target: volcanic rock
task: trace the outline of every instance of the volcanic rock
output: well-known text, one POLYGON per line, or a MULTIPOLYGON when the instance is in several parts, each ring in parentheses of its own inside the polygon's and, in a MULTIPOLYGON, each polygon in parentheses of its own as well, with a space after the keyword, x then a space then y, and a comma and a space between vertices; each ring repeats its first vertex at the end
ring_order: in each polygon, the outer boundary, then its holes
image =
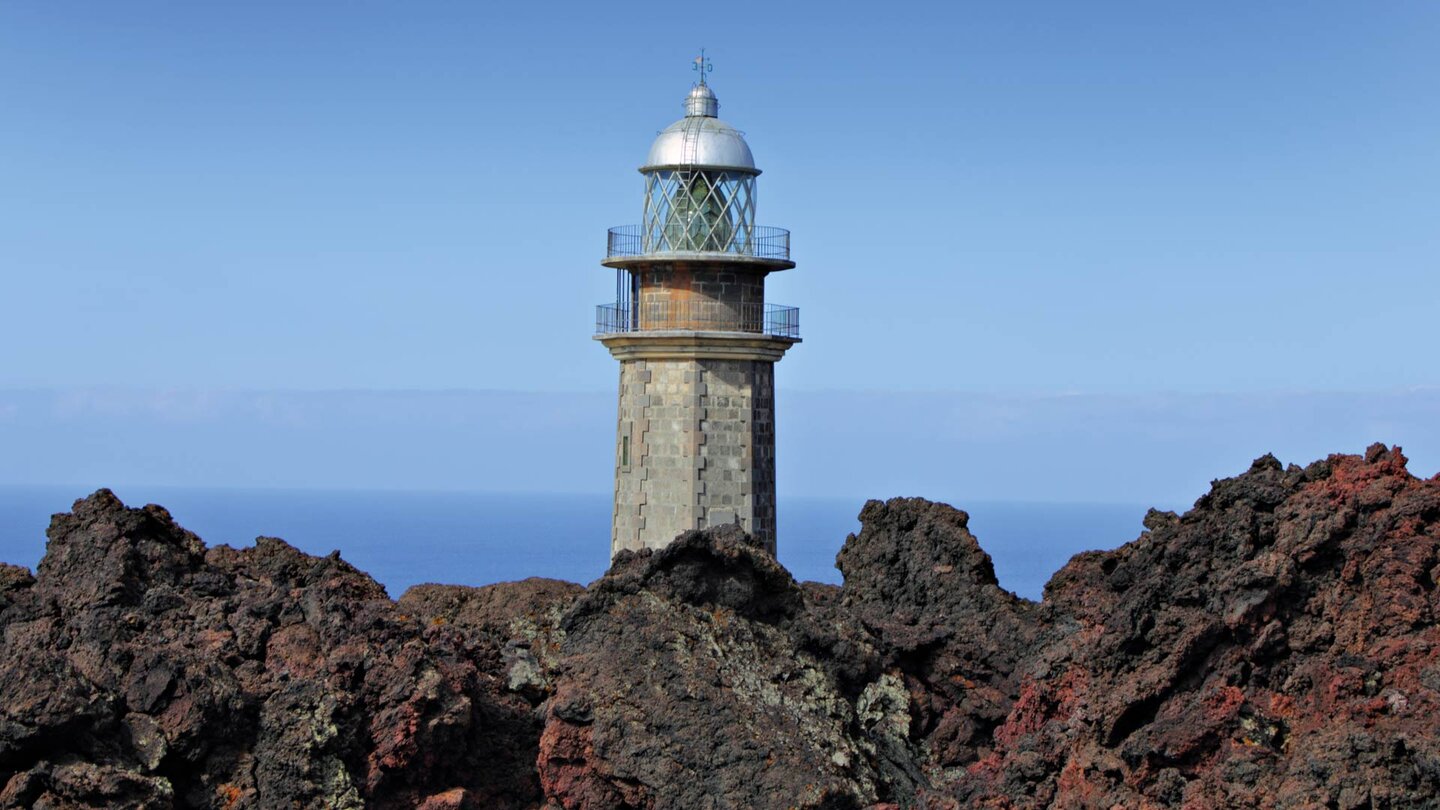
POLYGON ((1020 660, 1021 686, 1009 716, 993 735, 994 751, 945 786, 964 806, 1195 808, 1434 807, 1440 804, 1440 691, 1435 579, 1440 534, 1440 480, 1421 481, 1408 474, 1401 451, 1376 445, 1363 457, 1337 455, 1303 469, 1264 456, 1239 478, 1219 482, 1185 515, 1151 512, 1141 538, 1114 551, 1079 554, 1045 589, 1044 643, 1020 660))
POLYGON ((651 807, 655 808, 766 807, 856 808, 872 805, 882 791, 872 749, 858 730, 854 706, 841 692, 838 682, 788 628, 805 607, 804 592, 775 560, 736 527, 684 534, 662 551, 622 552, 609 573, 574 604, 564 621, 565 637, 556 693, 548 706, 539 767, 548 797, 564 808, 651 807))
POLYGON ((540 728, 530 705, 470 660, 461 636, 402 615, 378 584, 333 554, 322 559, 306 555, 277 539, 261 538, 252 549, 211 548, 183 529, 160 506, 130 509, 103 489, 52 522, 48 550, 33 580, 10 568, 0 574, 1 625, 0 666, 0 805, 7 807, 415 807, 433 794, 462 796, 466 807, 529 807, 539 800, 534 762, 540 728))
POLYGON ((1217 482, 1185 515, 1152 511, 1139 538, 1114 550, 1081 553, 1052 578, 1040 603, 1003 590, 963 511, 917 499, 868 502, 838 558, 842 587, 798 582, 736 526, 686 533, 662 551, 626 552, 589 588, 542 579, 477 588, 419 585, 397 601, 335 554, 320 559, 266 537, 248 549, 208 548, 156 505, 131 510, 104 489, 53 520, 47 552, 36 573, 0 566, 0 807, 261 808, 774 808, 1436 808, 1440 798, 1440 481, 1411 477, 1401 451, 1376 445, 1363 456, 1334 456, 1301 469, 1264 456, 1240 477, 1217 482))

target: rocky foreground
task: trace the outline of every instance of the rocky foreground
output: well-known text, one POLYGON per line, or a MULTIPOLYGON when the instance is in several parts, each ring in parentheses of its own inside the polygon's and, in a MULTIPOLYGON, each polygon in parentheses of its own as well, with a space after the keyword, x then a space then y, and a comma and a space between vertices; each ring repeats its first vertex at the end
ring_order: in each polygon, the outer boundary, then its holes
POLYGON ((1398 449, 1286 468, 1267 455, 1242 476, 1219 482, 1185 516, 1151 511, 1140 538, 1114 551, 1080 554, 1053 577, 1040 604, 1003 592, 962 511, 916 499, 868 503, 838 559, 844 587, 800 583, 735 529, 689 533, 661 553, 626 554, 590 588, 542 579, 484 587, 419 586, 393 602, 377 583, 336 556, 311 557, 273 538, 246 549, 208 548, 157 505, 131 510, 103 489, 54 519, 39 571, 0 566, 0 806, 48 808, 898 808, 1415 808, 1440 806, 1440 595, 1440 481, 1412 478, 1398 449))

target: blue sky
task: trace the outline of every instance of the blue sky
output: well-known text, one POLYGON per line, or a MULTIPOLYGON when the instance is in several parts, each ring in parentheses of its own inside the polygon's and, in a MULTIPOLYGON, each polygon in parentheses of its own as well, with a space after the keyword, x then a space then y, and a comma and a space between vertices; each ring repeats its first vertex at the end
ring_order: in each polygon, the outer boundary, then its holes
MULTIPOLYGON (((758 222, 791 228, 798 269, 772 278, 770 299, 801 307, 804 342, 779 367, 784 391, 954 392, 1009 397, 1200 397, 1347 392, 1387 396, 1440 385, 1432 346, 1440 280, 1440 3, 1209 2, 491 4, 468 2, 89 2, 0 0, 0 276, 7 286, 0 326, 0 389, 284 390, 610 392, 616 365, 590 338, 594 306, 611 296, 614 276, 600 265, 606 227, 639 221, 642 184, 635 170, 655 132, 679 116, 695 50, 707 47, 723 117, 747 133, 761 169, 758 222)), ((1359 451, 1339 422, 1313 425, 1304 447, 1359 451)), ((1403 426, 1370 438, 1413 443, 1432 434, 1403 426)), ((1345 418, 1371 423, 1359 398, 1345 418)), ((1413 425, 1436 421, 1422 406, 1413 425)))

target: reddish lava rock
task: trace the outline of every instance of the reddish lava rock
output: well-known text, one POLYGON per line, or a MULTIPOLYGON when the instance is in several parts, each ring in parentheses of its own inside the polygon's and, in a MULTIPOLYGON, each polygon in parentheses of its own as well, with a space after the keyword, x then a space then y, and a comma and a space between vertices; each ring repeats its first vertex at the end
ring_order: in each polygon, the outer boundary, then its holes
POLYGON ((1079 555, 1046 586, 1044 642, 1021 665, 1021 697, 993 738, 997 746, 984 767, 945 781, 945 791, 975 805, 1083 807, 1433 807, 1440 803, 1440 634, 1436 627, 1440 484, 1409 476, 1401 451, 1376 445, 1363 456, 1335 456, 1302 469, 1261 457, 1245 475, 1218 483, 1184 516, 1151 512, 1142 537, 1115 551, 1079 555))
POLYGON ((477 588, 421 585, 392 602, 378 584, 334 555, 317 559, 270 538, 249 549, 207 548, 158 506, 130 509, 102 490, 53 520, 47 554, 36 573, 0 566, 0 807, 97 808, 530 808, 548 810, 775 808, 878 810, 965 808, 1431 808, 1440 806, 1440 481, 1413 478, 1400 451, 1375 445, 1362 456, 1335 456, 1302 469, 1263 456, 1243 475, 1218 482, 1184 515, 1151 511, 1140 538, 1112 551, 1081 553, 1053 577, 1038 604, 1004 592, 961 510, 912 498, 868 503, 838 559, 845 585, 801 584, 734 527, 687 533, 662 552, 626 553, 590 588, 542 579, 477 588))

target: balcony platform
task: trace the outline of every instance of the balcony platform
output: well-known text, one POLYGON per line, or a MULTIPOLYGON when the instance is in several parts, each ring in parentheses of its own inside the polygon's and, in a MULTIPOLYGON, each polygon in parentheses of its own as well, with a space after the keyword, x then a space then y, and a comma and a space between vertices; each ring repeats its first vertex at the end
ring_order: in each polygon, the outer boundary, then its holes
POLYGON ((629 268, 647 264, 722 263, 752 267, 756 270, 769 272, 795 268, 795 263, 790 258, 790 235, 788 229, 756 226, 747 230, 736 230, 723 246, 696 245, 670 243, 663 235, 646 234, 640 224, 613 228, 608 230, 606 258, 600 264, 613 268, 629 268))
POLYGON ((595 335, 599 337, 622 334, 695 333, 757 336, 799 342, 799 308, 775 304, 733 304, 715 301, 701 300, 680 302, 666 301, 633 302, 597 305, 595 335))

